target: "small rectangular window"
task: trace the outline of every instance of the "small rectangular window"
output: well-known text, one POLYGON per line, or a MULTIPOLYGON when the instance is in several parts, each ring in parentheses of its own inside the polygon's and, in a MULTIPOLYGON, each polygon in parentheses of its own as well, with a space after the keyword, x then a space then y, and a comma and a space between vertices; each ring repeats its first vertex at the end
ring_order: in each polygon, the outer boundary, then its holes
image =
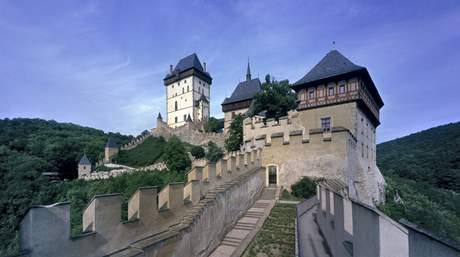
POLYGON ((187 117, 184 113, 184 117, 183 115, 184 119, 185 122, 187 117))
POLYGON ((330 87, 328 90, 328 94, 329 96, 333 96, 334 94, 334 87, 330 87))
POLYGON ((309 99, 314 99, 314 91, 309 91, 309 99))
POLYGON ((345 85, 340 85, 339 88, 339 92, 340 94, 344 94, 345 92, 345 85))
POLYGON ((178 121, 178 118, 176 116, 175 118, 175 123, 179 122, 178 121))
POLYGON ((321 118, 321 128, 326 131, 329 131, 331 126, 331 121, 330 117, 325 117, 327 118, 321 118))

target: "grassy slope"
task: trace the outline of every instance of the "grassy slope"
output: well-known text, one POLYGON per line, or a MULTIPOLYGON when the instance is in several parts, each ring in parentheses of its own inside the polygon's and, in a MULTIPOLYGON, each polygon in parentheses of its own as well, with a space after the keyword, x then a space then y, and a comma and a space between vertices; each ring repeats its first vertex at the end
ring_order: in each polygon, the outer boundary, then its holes
POLYGON ((379 144, 377 148, 378 164, 388 183, 387 192, 387 204, 378 207, 395 219, 405 218, 410 221, 417 223, 439 234, 460 240, 460 123, 454 123, 419 132, 402 138, 379 144), (394 201, 397 192, 404 202, 400 205, 394 201))

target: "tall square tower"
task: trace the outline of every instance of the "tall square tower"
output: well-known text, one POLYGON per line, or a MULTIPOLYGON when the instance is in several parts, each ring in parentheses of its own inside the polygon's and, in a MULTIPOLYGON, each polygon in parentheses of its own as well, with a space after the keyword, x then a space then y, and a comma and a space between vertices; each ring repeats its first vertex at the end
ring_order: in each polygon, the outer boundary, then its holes
POLYGON ((206 70, 206 62, 202 65, 197 55, 194 53, 181 59, 173 70, 173 65, 170 66, 170 70, 164 79, 164 83, 166 90, 167 115, 166 119, 168 126, 175 128, 184 125, 188 121, 192 121, 196 122, 203 121, 209 118, 210 114, 210 87, 212 83, 212 78, 206 70))

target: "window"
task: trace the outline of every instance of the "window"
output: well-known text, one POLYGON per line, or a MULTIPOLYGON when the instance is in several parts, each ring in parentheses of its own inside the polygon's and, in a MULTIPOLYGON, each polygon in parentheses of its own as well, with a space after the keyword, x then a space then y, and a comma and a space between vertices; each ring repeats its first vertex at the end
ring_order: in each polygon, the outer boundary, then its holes
POLYGON ((184 90, 186 89, 182 88, 182 94, 184 94, 184 90))
POLYGON ((86 166, 83 166, 83 170, 86 170, 86 166))
POLYGON ((184 79, 184 83, 187 83, 186 79, 185 81, 184 79))
POLYGON ((235 116, 235 112, 232 112, 231 116, 232 120, 235 116))
POLYGON ((321 118, 321 128, 326 131, 329 131, 331 126, 331 121, 330 117, 325 117, 327 118, 321 118))
POLYGON ((339 88, 339 94, 344 94, 345 92, 345 85, 340 85, 339 88))
MULTIPOLYGON (((175 111, 179 110, 178 109, 178 104, 176 100, 175 102, 175 111)), ((176 120, 176 122, 177 122, 177 121, 176 120)))
POLYGON ((334 87, 330 87, 328 90, 328 96, 333 96, 334 94, 334 87))
POLYGON ((201 81, 199 79, 199 83, 201 86, 201 81))
POLYGON ((187 92, 189 92, 189 86, 187 86, 187 92))
POLYGON ((187 117, 184 113, 184 117, 183 115, 184 119, 185 122, 187 117))
POLYGON ((175 117, 175 123, 179 122, 178 121, 178 117, 175 117))
POLYGON ((364 158, 364 145, 362 142, 361 145, 362 158, 364 158))
POLYGON ((309 99, 314 99, 314 91, 309 91, 309 99))

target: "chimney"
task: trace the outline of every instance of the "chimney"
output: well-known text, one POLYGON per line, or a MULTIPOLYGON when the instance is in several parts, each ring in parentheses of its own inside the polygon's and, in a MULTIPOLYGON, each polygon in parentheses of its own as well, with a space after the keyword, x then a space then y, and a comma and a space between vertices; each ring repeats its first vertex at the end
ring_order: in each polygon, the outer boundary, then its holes
POLYGON ((172 73, 173 69, 173 65, 170 65, 170 73, 172 73))
POLYGON ((204 70, 205 73, 207 70, 206 66, 206 62, 203 62, 204 70))

